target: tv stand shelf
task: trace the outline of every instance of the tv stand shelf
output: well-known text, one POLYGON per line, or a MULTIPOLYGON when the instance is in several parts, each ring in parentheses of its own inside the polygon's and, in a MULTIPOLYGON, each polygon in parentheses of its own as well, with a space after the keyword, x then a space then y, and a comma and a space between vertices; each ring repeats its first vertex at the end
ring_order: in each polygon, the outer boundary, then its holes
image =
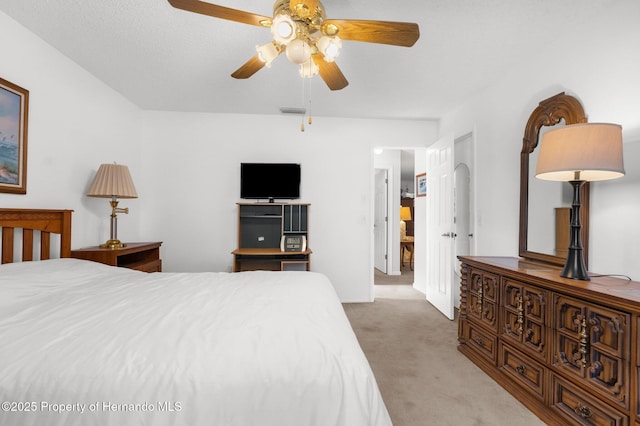
POLYGON ((308 204, 260 203, 238 203, 238 248, 232 252, 234 259, 234 272, 257 270, 271 270, 275 271, 286 270, 310 270, 310 256, 312 251, 308 248, 308 204), (305 236, 307 244, 305 251, 281 251, 281 239, 285 236, 305 236))

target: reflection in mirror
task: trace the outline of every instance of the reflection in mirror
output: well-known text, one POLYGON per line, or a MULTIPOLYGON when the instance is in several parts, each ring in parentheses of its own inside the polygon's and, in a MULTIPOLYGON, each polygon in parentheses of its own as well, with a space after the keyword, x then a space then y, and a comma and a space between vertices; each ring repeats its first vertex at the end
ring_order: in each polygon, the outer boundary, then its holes
MULTIPOLYGON (((544 182, 534 177, 537 162, 538 144, 544 132, 560 126, 588 122, 581 104, 577 98, 561 93, 540 102, 530 116, 526 125, 521 154, 519 255, 524 258, 560 265, 564 265, 567 256, 564 247, 568 247, 570 230, 566 225, 569 221, 569 214, 572 197, 570 185, 559 182, 544 182)), ((581 233, 585 263, 588 257, 589 188, 588 182, 581 187, 582 206, 580 212, 582 226, 581 233)))
MULTIPOLYGON (((527 247, 529 251, 537 252, 566 258, 570 234, 570 224, 569 217, 572 200, 572 187, 564 182, 535 179, 535 172, 539 153, 539 149, 535 149, 529 156, 528 232, 528 242, 527 247)), ((547 131, 565 126, 564 119, 552 127, 542 127, 539 133, 539 142, 547 131)))

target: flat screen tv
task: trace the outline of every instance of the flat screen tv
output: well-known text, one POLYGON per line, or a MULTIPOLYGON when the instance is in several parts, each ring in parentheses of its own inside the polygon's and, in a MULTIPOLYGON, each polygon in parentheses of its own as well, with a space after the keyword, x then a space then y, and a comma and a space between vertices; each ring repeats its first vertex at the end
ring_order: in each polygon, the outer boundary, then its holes
POLYGON ((246 199, 264 199, 273 202, 274 199, 296 199, 300 198, 300 185, 301 171, 300 164, 290 163, 241 163, 241 198, 246 199))

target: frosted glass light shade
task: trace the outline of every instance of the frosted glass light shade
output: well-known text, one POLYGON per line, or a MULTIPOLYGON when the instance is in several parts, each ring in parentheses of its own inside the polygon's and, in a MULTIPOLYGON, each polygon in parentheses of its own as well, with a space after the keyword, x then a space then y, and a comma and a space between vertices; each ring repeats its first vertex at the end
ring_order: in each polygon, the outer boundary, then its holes
POLYGON ((604 123, 586 123, 572 125, 549 131, 543 135, 536 171, 536 177, 545 180, 568 181, 576 180, 593 181, 612 179, 621 177, 625 174, 622 150, 622 129, 620 125, 604 123))
POLYGON ((273 37, 278 43, 282 44, 287 45, 296 38, 296 25, 290 16, 281 14, 276 16, 273 20, 271 27, 271 32, 273 37))
POLYGON ((115 164, 101 164, 93 181, 86 195, 91 197, 110 198, 137 198, 138 196, 127 166, 115 164))
POLYGON ((342 45, 341 41, 337 36, 335 37, 322 36, 317 43, 317 47, 320 52, 324 54, 324 60, 328 62, 333 62, 339 55, 342 45))
POLYGON ((259 59, 264 62, 266 67, 270 68, 272 62, 278 55, 278 48, 271 42, 261 46, 255 46, 258 53, 259 59))
POLYGON ((296 39, 289 43, 286 49, 286 53, 287 59, 291 62, 295 64, 302 64, 306 62, 310 59, 311 55, 311 48, 304 40, 296 39))

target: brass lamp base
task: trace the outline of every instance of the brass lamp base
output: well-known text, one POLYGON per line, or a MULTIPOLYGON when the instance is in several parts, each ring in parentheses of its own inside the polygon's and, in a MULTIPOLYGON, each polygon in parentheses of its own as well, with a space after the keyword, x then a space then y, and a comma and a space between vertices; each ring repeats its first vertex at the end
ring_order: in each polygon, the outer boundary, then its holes
POLYGON ((113 250, 120 249, 126 247, 126 244, 117 239, 117 213, 123 213, 128 214, 128 208, 118 208, 118 202, 114 196, 110 202, 112 208, 112 212, 110 218, 110 239, 105 242, 106 243, 100 245, 100 248, 112 249, 113 250))
POLYGON ((116 249, 120 249, 126 247, 126 244, 121 242, 120 241, 116 239, 117 240, 109 240, 99 246, 101 248, 106 248, 114 250, 116 249))

